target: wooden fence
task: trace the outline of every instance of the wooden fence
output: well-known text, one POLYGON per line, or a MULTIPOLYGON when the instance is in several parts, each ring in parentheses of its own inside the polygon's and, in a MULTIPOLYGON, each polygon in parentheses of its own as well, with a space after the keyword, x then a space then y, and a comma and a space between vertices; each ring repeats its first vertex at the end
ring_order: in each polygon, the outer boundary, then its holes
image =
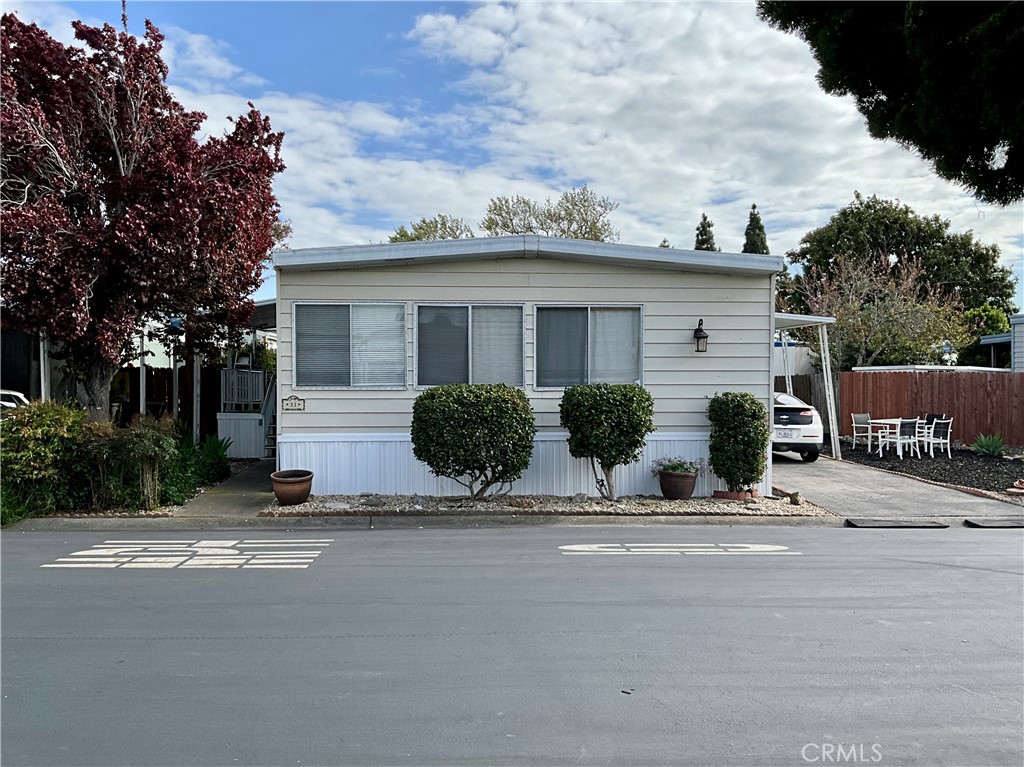
POLYGON ((1024 374, 1005 372, 957 372, 949 371, 841 372, 838 416, 841 435, 851 435, 851 413, 869 413, 874 418, 901 417, 917 417, 929 412, 943 412, 953 419, 953 439, 970 445, 979 434, 999 434, 1009 446, 1024 446, 1024 374))

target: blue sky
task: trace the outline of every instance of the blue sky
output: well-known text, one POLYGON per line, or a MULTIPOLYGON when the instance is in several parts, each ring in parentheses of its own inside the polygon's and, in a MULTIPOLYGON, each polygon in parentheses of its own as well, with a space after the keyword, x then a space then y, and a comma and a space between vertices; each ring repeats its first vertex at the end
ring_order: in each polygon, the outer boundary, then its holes
MULTIPOLYGON (((486 3, 320 2, 238 2, 128 2, 129 30, 140 35, 147 17, 165 34, 171 86, 182 103, 209 115, 205 129, 219 134, 250 99, 286 135, 283 152, 288 168, 275 185, 283 216, 293 222, 292 248, 381 242, 399 225, 441 212, 459 216, 475 227, 492 196, 520 194, 540 200, 584 183, 620 204, 611 217, 626 244, 657 245, 664 237, 677 247, 691 247, 702 212, 714 222, 717 244, 725 251, 739 252, 751 203, 759 205, 772 253, 782 254, 853 199, 854 191, 907 203, 920 215, 941 215, 958 231, 972 230, 980 241, 1000 245, 1004 261, 1020 278, 1024 267, 1024 204, 1003 208, 983 204, 932 173, 929 164, 894 143, 872 141, 851 100, 825 95, 815 83, 816 66, 805 43, 757 21, 753 2, 486 3)), ((45 3, 4 0, 3 9, 39 24, 65 43, 73 40, 69 21, 120 24, 120 2, 45 3)), ((272 276, 255 297, 273 297, 272 276)), ((1017 304, 1024 308, 1024 284, 1018 284, 1017 304)))

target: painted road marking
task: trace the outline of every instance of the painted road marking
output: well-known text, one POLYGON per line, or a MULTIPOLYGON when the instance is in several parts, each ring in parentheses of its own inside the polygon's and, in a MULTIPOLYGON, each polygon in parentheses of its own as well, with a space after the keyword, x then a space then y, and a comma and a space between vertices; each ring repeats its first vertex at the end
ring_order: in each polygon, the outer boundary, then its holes
POLYGON ((184 541, 168 541, 110 540, 56 559, 53 563, 39 565, 46 568, 166 569, 306 569, 334 539, 257 539, 235 540, 204 539, 184 541))
POLYGON ((801 552, 793 551, 786 546, 765 544, 717 543, 612 543, 608 544, 578 544, 559 546, 561 553, 567 555, 784 555, 801 555, 801 552))

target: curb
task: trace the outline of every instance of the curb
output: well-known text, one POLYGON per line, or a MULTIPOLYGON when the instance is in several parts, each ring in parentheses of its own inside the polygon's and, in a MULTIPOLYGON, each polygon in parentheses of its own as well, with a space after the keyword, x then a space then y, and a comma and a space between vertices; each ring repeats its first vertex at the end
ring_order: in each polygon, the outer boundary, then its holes
POLYGON ((820 516, 744 515, 695 515, 654 516, 590 515, 586 516, 550 515, 497 516, 493 515, 369 516, 270 517, 252 518, 228 517, 151 518, 143 520, 105 517, 93 519, 53 517, 22 520, 5 529, 6 535, 18 532, 79 531, 199 530, 338 528, 372 530, 378 529, 471 528, 550 526, 687 526, 763 526, 842 527, 843 518, 835 515, 820 516))

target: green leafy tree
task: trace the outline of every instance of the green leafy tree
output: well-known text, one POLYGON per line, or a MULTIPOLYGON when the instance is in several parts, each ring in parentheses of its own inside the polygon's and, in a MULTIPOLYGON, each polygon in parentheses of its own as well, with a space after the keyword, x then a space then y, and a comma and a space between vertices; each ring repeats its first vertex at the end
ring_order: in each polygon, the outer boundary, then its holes
POLYGON ((988 366, 992 361, 990 350, 981 346, 980 336, 1001 334, 1010 332, 1010 325, 1007 315, 1001 308, 986 305, 967 310, 964 314, 964 320, 967 332, 972 338, 964 347, 959 350, 957 364, 965 366, 988 366))
POLYGON ((633 463, 641 457, 647 435, 655 430, 653 421, 654 401, 649 392, 640 385, 599 383, 570 386, 566 388, 559 406, 561 425, 569 431, 568 447, 572 457, 589 459, 598 489, 603 498, 614 501, 617 497, 613 470, 618 466, 633 463))
MULTIPOLYGON (((924 278, 920 264, 916 259, 897 265, 882 256, 869 264, 857 257, 838 255, 826 266, 811 265, 805 274, 801 287, 806 306, 812 314, 835 317, 836 323, 829 328, 831 364, 834 370, 848 370, 852 367, 887 364, 936 364, 941 362, 943 349, 947 343, 958 349, 967 338, 957 297, 931 287, 924 278)), ((819 352, 816 337, 810 344, 819 352)))
POLYGON ((730 491, 737 492, 750 489, 761 480, 766 470, 769 435, 768 412, 764 405, 751 394, 744 392, 727 392, 713 396, 708 405, 707 414, 711 427, 709 450, 710 465, 715 474, 725 481, 730 491))
POLYGON ((704 212, 702 214, 701 220, 696 229, 696 234, 694 250, 705 251, 713 251, 717 252, 721 249, 716 245, 713 232, 713 223, 704 212))
POLYGON ((901 2, 869 3, 818 3, 758 1, 758 16, 775 28, 805 39, 820 67, 817 78, 824 91, 837 96, 852 95, 874 139, 893 139, 931 161, 938 175, 970 190, 977 198, 1005 206, 1024 198, 1024 102, 1018 77, 1007 79, 1007 73, 1020 71, 1021 52, 1024 48, 1024 4, 1017 2, 956 3, 901 2))
POLYGON ((427 464, 434 475, 448 477, 467 488, 472 498, 481 500, 493 486, 510 485, 523 474, 530 462, 536 429, 534 416, 524 391, 505 384, 449 384, 432 387, 418 396, 413 405, 411 436, 415 458, 427 464))
POLYGON ((403 225, 397 228, 387 241, 390 243, 435 240, 445 240, 469 238, 474 237, 473 229, 461 219, 440 213, 431 219, 421 218, 419 222, 411 223, 408 229, 403 225))
POLYGON ((757 254, 769 254, 769 249, 765 229, 755 204, 751 208, 748 218, 748 222, 745 232, 745 238, 742 253, 757 254))
MULTIPOLYGON (((997 245, 984 245, 974 239, 972 232, 958 234, 950 232, 950 222, 936 215, 928 217, 918 215, 908 206, 875 197, 866 198, 855 191, 855 200, 835 214, 826 225, 805 234, 797 249, 786 254, 790 263, 800 265, 806 273, 811 266, 826 273, 835 257, 840 254, 859 262, 867 269, 873 269, 879 259, 886 259, 897 266, 914 260, 920 265, 922 298, 931 289, 956 298, 965 310, 986 305, 996 306, 1009 314, 1017 311, 1012 302, 1016 281, 1009 269, 999 265, 1000 251, 997 245)), ((803 311, 797 297, 794 308, 803 311)), ((798 275, 795 279, 798 284, 803 278, 798 275)))
POLYGON ((549 198, 541 203, 521 196, 492 198, 488 205, 486 215, 478 226, 490 236, 525 234, 535 234, 554 237, 611 242, 618 241, 619 233, 610 222, 609 216, 619 206, 606 197, 600 197, 586 186, 563 193, 557 200, 553 201, 549 198))

